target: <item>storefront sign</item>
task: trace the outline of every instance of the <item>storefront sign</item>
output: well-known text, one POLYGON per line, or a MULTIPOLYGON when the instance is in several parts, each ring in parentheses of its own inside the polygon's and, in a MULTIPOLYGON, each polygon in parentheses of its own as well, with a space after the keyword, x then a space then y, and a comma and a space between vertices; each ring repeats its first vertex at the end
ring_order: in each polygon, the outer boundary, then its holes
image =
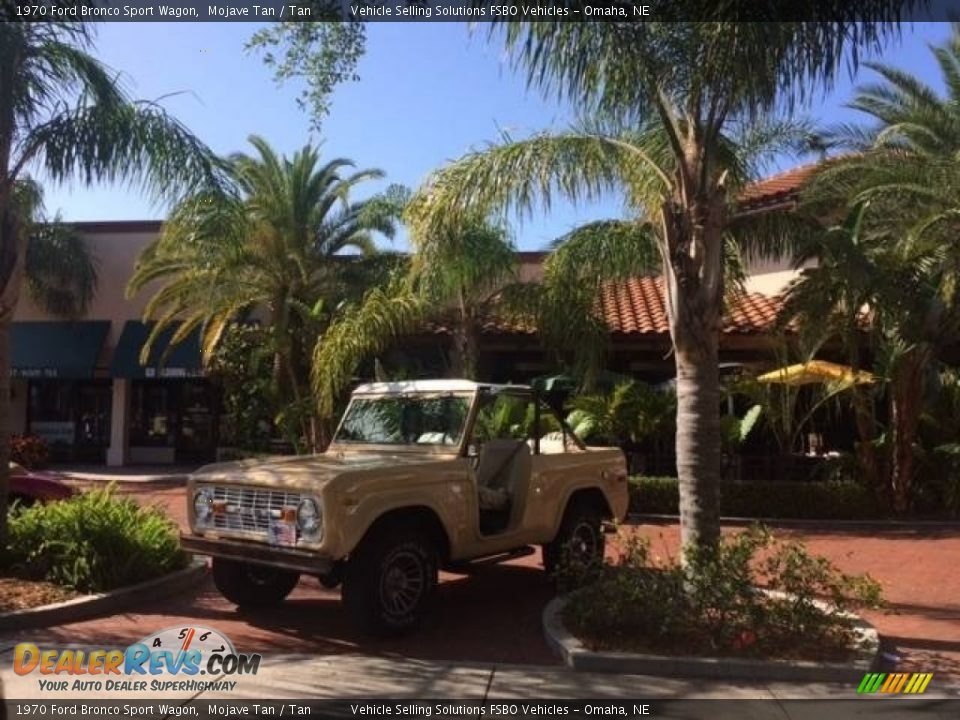
POLYGON ((143 370, 146 378, 189 378, 204 377, 203 371, 199 369, 179 368, 175 368, 167 367, 158 369, 156 368, 148 367, 143 370))
POLYGON ((54 379, 60 377, 58 368, 11 368, 11 376, 16 378, 37 379, 52 378, 54 379))

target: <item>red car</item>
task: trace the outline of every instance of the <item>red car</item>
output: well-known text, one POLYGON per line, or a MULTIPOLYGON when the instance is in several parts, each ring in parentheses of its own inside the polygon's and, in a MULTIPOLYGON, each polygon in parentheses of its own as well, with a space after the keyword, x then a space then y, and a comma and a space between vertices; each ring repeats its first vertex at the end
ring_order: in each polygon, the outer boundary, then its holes
POLYGON ((26 506, 35 502, 47 502, 69 498, 78 493, 75 489, 63 482, 60 476, 54 473, 38 471, 31 471, 16 463, 10 462, 9 497, 10 502, 18 501, 26 506))

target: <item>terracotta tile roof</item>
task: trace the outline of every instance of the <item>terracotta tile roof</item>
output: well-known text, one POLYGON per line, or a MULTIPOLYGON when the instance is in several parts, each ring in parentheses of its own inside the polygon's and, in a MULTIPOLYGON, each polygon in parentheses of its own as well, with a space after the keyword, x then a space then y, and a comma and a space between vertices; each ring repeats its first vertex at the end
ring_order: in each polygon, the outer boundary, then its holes
MULTIPOLYGON (((662 279, 658 277, 642 277, 605 284, 600 299, 600 309, 612 332, 630 335, 667 334, 669 330, 666 309, 664 304, 662 279)), ((729 334, 743 334, 762 333, 770 330, 782 306, 782 301, 779 297, 753 293, 744 295, 730 310, 724 319, 723 332, 729 334)))
MULTIPOLYGON (((604 285, 598 303, 598 311, 602 313, 612 333, 631 336, 668 335, 669 329, 662 289, 662 278, 649 276, 610 282, 604 285)), ((760 334, 770 330, 782 307, 781 297, 750 293, 741 297, 724 319, 722 331, 726 334, 760 334)), ((483 334, 514 334, 531 335, 536 334, 536 327, 532 324, 511 319, 489 318, 480 326, 483 334)), ((426 330, 429 334, 450 334, 450 326, 443 322, 428 323, 426 330)))
POLYGON ((741 203, 748 206, 760 206, 772 204, 790 199, 798 193, 803 184, 813 176, 820 163, 810 163, 775 174, 746 186, 741 193, 740 198, 741 203))

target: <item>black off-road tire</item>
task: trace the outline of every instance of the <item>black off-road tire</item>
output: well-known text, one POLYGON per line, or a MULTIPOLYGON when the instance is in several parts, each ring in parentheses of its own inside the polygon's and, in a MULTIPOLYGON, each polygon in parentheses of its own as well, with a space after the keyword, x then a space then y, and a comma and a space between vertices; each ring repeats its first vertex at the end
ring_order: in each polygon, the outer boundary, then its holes
POLYGON ((288 570, 215 557, 212 562, 212 573, 216 587, 226 599, 242 608, 250 608, 267 607, 279 604, 290 594, 299 581, 299 573, 288 570))
POLYGON ((572 562, 582 567, 599 566, 603 560, 605 549, 605 536, 603 532, 603 514, 592 504, 574 501, 566 510, 555 539, 542 547, 543 564, 546 572, 552 575, 556 573, 565 562, 572 562))
POLYGON ((353 622, 363 632, 380 636, 395 636, 411 631, 419 624, 438 581, 438 552, 435 544, 428 535, 413 528, 406 528, 389 525, 374 531, 363 540, 349 559, 343 579, 342 599, 353 622))
POLYGON ((316 576, 322 587, 329 590, 335 589, 342 584, 344 575, 344 568, 342 563, 339 563, 333 567, 327 574, 316 576))

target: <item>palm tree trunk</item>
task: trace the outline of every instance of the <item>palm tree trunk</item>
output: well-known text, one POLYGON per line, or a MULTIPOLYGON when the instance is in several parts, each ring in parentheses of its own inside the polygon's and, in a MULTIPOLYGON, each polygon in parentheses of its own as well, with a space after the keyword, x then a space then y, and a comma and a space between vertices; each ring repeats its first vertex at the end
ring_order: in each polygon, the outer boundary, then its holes
POLYGON ((682 548, 715 547, 720 538, 719 487, 722 464, 720 420, 720 388, 718 358, 723 285, 722 234, 725 199, 721 190, 687 210, 678 201, 663 207, 665 289, 677 370, 677 416, 676 447, 682 548))
POLYGON ((0 549, 6 548, 8 509, 10 446, 11 430, 10 414, 11 410, 10 395, 10 333, 12 322, 12 313, 9 316, 0 320, 0 549))
POLYGON ((718 337, 694 317, 675 323, 675 341, 677 384, 677 411, 676 456, 680 496, 681 541, 684 548, 712 545, 719 540, 719 486, 722 463, 720 436, 719 405, 721 398, 718 367, 718 337))
POLYGON ((897 514, 903 514, 909 511, 911 490, 914 472, 914 444, 922 411, 923 381, 924 366, 929 354, 915 349, 905 357, 896 371, 890 398, 890 420, 892 436, 891 477, 891 490, 894 509, 897 514))
POLYGON ((26 241, 21 224, 13 212, 7 209, 10 197, 9 188, 4 193, 4 188, 0 187, 0 289, 0 358, 0 550, 6 546, 7 533, 11 423, 10 382, 11 365, 10 346, 10 332, 21 289, 25 261, 26 241))
POLYGON ((303 410, 303 397, 293 364, 289 357, 281 357, 281 362, 286 372, 287 379, 290 385, 294 405, 297 409, 297 413, 302 435, 306 440, 309 451, 314 454, 317 450, 317 436, 316 415, 311 411, 308 418, 304 419, 302 414, 303 410))
POLYGON ((454 368, 458 377, 473 380, 477 380, 478 351, 476 333, 476 325, 474 315, 462 290, 458 296, 459 308, 459 316, 457 325, 454 329, 453 340, 454 368))
MULTIPOLYGON (((865 392, 861 386, 855 384, 851 389, 855 424, 858 440, 854 449, 868 486, 876 491, 881 487, 881 472, 879 459, 874 442, 877 437, 877 425, 874 402, 870 395, 869 391, 865 392)), ((860 306, 857 306, 846 322, 845 344, 849 352, 852 371, 854 378, 862 369, 861 355, 860 306)))
POLYGON ((876 438, 876 419, 872 410, 872 402, 860 388, 854 386, 853 391, 852 401, 856 426, 859 440, 856 445, 856 452, 867 483, 874 490, 880 486, 880 467, 874 442, 876 438))

